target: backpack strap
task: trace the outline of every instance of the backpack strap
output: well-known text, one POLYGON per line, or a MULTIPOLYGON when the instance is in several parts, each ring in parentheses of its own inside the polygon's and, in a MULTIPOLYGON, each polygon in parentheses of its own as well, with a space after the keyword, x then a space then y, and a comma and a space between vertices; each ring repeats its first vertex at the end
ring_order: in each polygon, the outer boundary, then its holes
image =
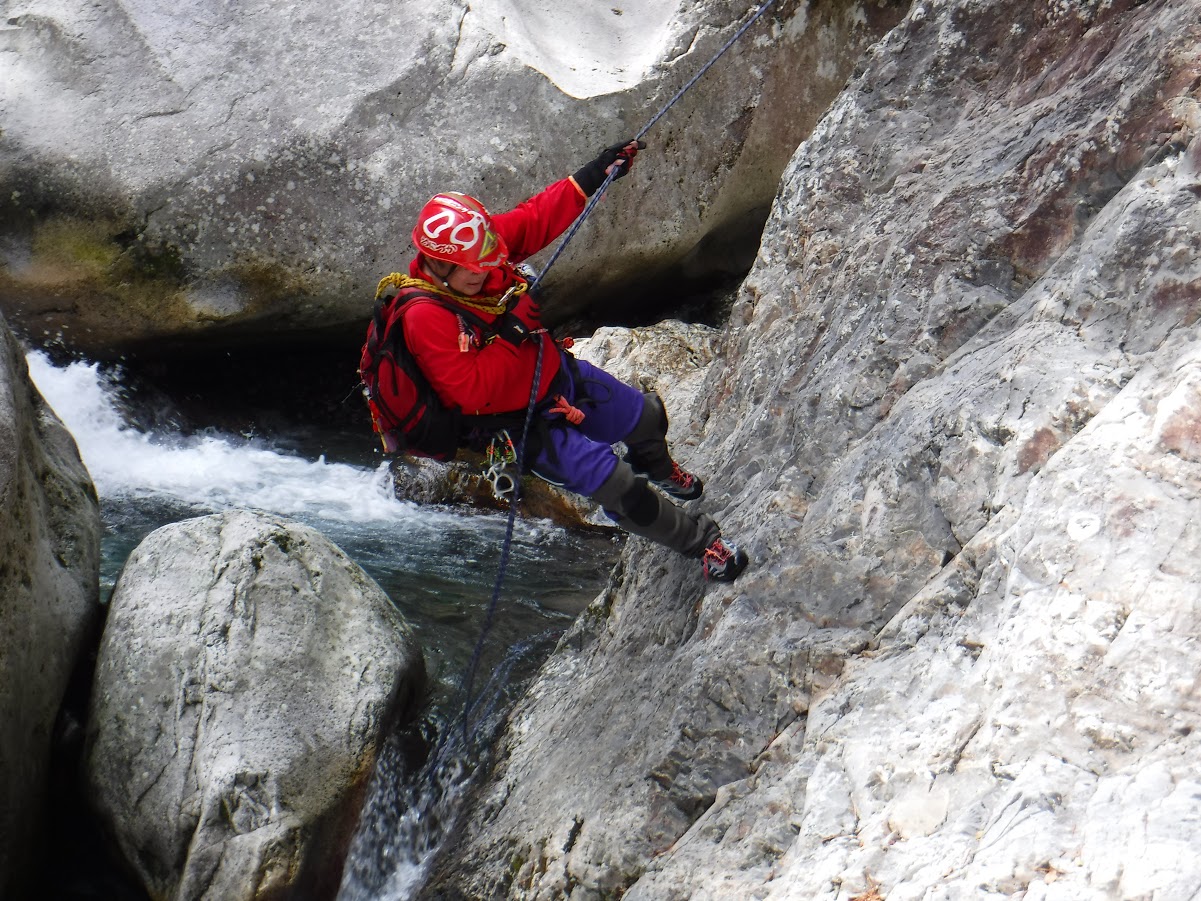
MULTIPOLYGON (((498 330, 493 324, 440 292, 426 281, 394 273, 380 282, 364 349, 360 373, 364 373, 370 360, 378 360, 381 354, 388 353, 397 361, 408 360, 407 369, 409 379, 429 391, 432 400, 436 403, 436 397, 425 375, 406 349, 402 354, 396 346, 404 340, 403 313, 413 305, 420 303, 434 303, 454 314, 459 320, 462 332, 468 323, 479 330, 482 341, 487 342, 497 335, 498 330)), ((459 409, 440 407, 452 419, 454 431, 458 433, 459 446, 480 451, 498 430, 520 428, 525 422, 525 411, 494 414, 464 414, 459 409)), ((531 461, 537 455, 536 449, 546 442, 538 427, 546 421, 539 415, 528 437, 535 452, 528 457, 531 461)), ((410 415, 419 415, 420 411, 414 410, 410 415)))

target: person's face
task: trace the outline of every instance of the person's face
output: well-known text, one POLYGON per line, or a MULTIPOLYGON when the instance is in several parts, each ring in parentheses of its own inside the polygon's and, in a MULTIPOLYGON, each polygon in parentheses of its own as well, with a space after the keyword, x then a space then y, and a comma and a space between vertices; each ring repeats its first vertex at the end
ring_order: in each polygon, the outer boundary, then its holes
POLYGON ((481 291, 487 278, 487 272, 477 272, 442 261, 426 258, 423 265, 430 274, 443 281, 454 291, 465 296, 474 296, 481 291))
POLYGON ((475 272, 457 265, 446 278, 448 285, 455 291, 466 296, 474 296, 482 290, 487 277, 487 272, 475 272))

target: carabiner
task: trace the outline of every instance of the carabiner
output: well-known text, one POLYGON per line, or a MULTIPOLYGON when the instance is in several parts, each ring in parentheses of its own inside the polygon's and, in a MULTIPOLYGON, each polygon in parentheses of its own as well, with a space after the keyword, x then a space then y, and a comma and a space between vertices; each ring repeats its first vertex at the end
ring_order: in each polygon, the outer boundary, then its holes
POLYGON ((506 471, 506 464, 502 462, 491 465, 483 477, 490 483, 495 498, 499 501, 511 500, 511 496, 515 493, 516 485, 514 478, 506 471))
POLYGON ((487 462, 491 467, 500 462, 501 466, 515 463, 517 458, 516 447, 507 429, 501 429, 492 438, 487 448, 486 454, 487 462))

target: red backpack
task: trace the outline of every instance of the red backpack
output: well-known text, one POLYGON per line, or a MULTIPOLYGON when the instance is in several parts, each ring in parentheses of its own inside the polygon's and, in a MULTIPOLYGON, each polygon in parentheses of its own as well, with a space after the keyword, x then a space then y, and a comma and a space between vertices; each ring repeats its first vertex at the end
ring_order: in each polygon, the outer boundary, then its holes
POLYGON ((401 279, 400 283, 380 292, 362 351, 359 372, 374 428, 380 437, 385 453, 402 453, 447 461, 454 456, 464 437, 464 417, 460 410, 447 407, 439 398, 410 352, 404 340, 403 317, 405 310, 417 303, 435 303, 450 310, 488 335, 493 331, 486 321, 432 292, 401 279))

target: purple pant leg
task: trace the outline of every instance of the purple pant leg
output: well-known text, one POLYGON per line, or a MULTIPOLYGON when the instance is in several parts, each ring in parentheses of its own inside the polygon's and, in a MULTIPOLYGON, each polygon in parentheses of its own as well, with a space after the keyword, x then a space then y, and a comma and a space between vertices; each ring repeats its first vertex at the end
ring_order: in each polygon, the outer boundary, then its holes
POLYGON ((547 416, 550 420, 562 423, 550 429, 550 447, 541 450, 532 468, 540 477, 585 496, 591 496, 612 473, 619 460, 610 445, 624 439, 637 424, 643 408, 643 393, 584 361, 577 361, 580 384, 576 384, 576 375, 564 359, 563 370, 571 382, 564 393, 570 402, 577 403, 585 413, 585 420, 578 426, 567 425, 559 415, 547 416))

